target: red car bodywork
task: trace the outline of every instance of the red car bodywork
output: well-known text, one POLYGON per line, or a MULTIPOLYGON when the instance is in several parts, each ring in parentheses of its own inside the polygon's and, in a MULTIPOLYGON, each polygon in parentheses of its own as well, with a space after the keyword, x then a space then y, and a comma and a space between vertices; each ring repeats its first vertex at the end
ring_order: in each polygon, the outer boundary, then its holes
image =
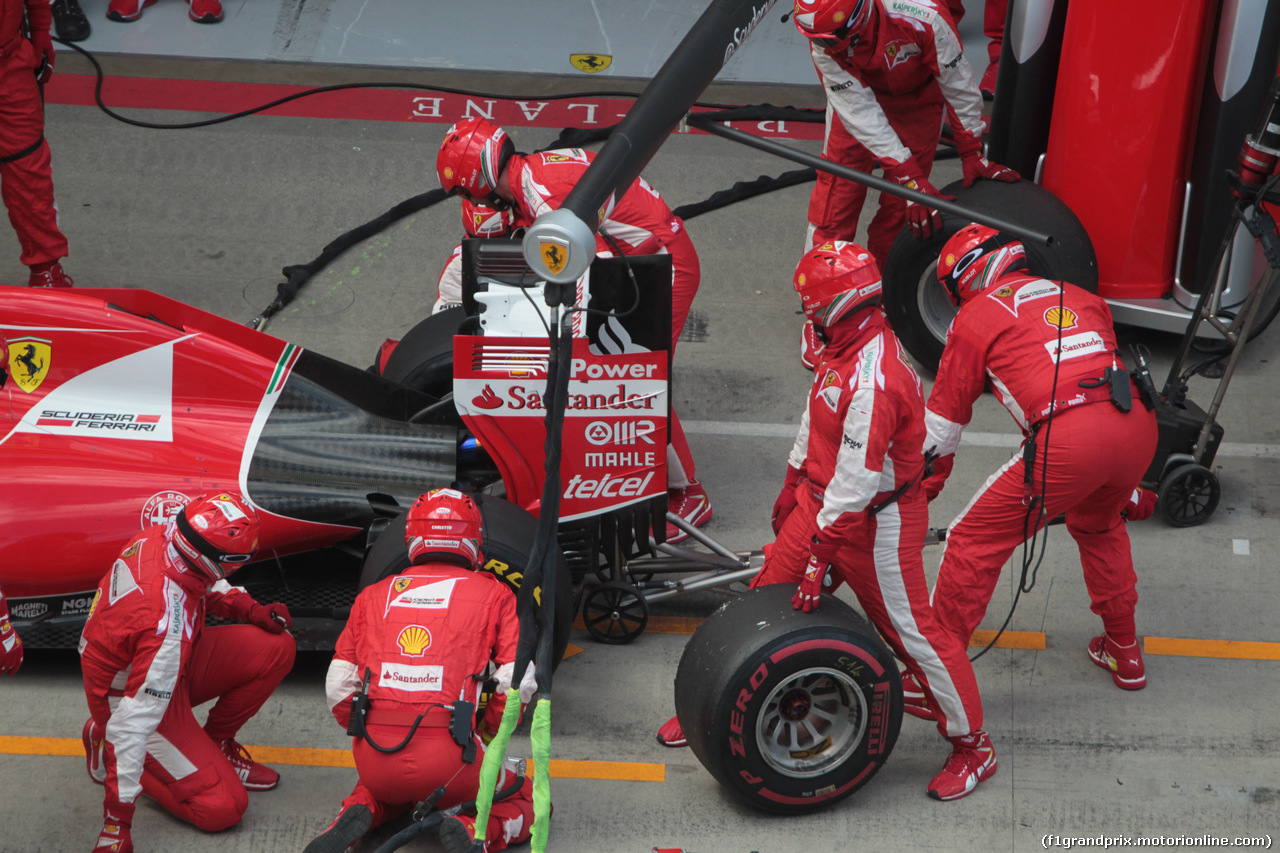
MULTIPOLYGON (((262 424, 302 351, 296 346, 145 290, 83 290, 34 293, 24 288, 0 287, 0 333, 8 339, 10 380, 0 392, 0 464, 6 494, 0 504, 0 586, 10 598, 91 591, 125 542, 139 528, 167 517, 192 496, 212 489, 235 489, 247 494, 247 471, 262 424)), ((286 553, 328 545, 351 537, 360 528, 290 518, 263 510, 262 553, 286 553)))

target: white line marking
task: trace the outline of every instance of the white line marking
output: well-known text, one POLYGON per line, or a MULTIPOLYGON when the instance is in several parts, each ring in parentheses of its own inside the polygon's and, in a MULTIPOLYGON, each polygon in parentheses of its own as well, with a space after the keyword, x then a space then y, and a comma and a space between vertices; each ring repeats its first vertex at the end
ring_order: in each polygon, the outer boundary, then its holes
POLYGON ((1250 540, 1246 539, 1233 539, 1233 554, 1241 556, 1250 556, 1250 540))
MULTIPOLYGON (((779 437, 794 438, 798 429, 798 424, 712 421, 681 421, 686 432, 692 434, 752 437, 779 437)), ((1220 444, 1216 457, 1241 458, 1271 458, 1280 459, 1280 445, 1256 443, 1227 443, 1220 444)), ((963 432, 962 443, 970 446, 1016 448, 1022 444, 1022 436, 1015 434, 963 432)))

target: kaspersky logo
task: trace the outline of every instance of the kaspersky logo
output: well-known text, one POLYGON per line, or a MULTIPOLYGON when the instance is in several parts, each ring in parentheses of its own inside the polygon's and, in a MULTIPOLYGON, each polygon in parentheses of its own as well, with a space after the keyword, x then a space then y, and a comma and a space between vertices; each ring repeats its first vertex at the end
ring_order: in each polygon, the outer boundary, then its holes
POLYGON ((8 369, 11 376, 18 386, 26 393, 32 393, 41 385, 48 373, 51 361, 52 346, 50 340, 30 337, 9 340, 9 356, 8 369))

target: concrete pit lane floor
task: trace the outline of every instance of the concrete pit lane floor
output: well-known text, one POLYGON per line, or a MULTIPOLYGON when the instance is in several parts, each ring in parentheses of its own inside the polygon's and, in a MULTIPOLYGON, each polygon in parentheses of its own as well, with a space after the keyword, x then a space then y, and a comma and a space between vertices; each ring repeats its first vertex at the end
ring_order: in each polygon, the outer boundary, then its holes
MULTIPOLYGON (((1275 425, 1280 337, 1271 329, 1246 349, 1219 419, 1227 433, 1214 468, 1222 483, 1222 504, 1204 526, 1175 530, 1157 518, 1130 525, 1139 580, 1138 628, 1147 645, 1148 688, 1124 693, 1086 657, 1086 644, 1101 628, 1089 611, 1076 550, 1063 528, 1054 528, 1034 589, 1021 597, 1005 642, 975 664, 1000 771, 963 802, 941 804, 926 798, 925 787, 948 753, 932 725, 907 717, 890 761, 863 790, 835 807, 796 819, 755 814, 730 798, 688 751, 660 748, 653 733, 673 712, 672 684, 689 622, 708 615, 725 594, 698 593, 655 605, 651 628, 629 646, 600 646, 579 629, 555 680, 552 849, 564 853, 644 853, 654 848, 719 853, 861 850, 1032 851, 1058 838, 1273 837, 1280 829, 1280 721, 1273 712, 1280 655, 1280 578, 1274 570, 1280 508, 1280 434, 1275 425)), ((316 107, 315 114, 253 117, 201 129, 160 131, 123 125, 63 91, 47 108, 58 201, 73 251, 66 264, 80 286, 148 287, 243 323, 272 299, 282 266, 310 261, 330 239, 433 186, 435 151, 451 116, 425 121, 345 117, 347 107, 316 107)), ((802 246, 807 184, 689 221, 702 261, 703 283, 675 360, 673 393, 716 512, 706 531, 733 549, 750 550, 770 541, 769 518, 811 375, 798 362, 800 320, 789 280, 802 246)), ((142 800, 133 827, 138 851, 298 851, 330 821, 354 782, 347 737, 327 713, 322 687, 328 655, 309 652, 239 739, 283 774, 278 790, 254 795, 242 824, 224 833, 204 835, 142 800)), ((79 736, 86 713, 74 651, 32 651, 20 675, 0 683, 0 852, 59 853, 89 849, 99 825, 101 790, 86 777, 79 736)), ((460 234, 456 201, 412 216, 348 252, 318 276, 268 327, 268 333, 363 367, 385 337, 399 337, 429 310, 439 270, 460 234)), ((405 78, 507 94, 630 85, 631 81, 450 73, 212 58, 191 61, 109 43, 108 74, 144 80, 106 95, 134 105, 130 117, 161 123, 197 120, 228 109, 214 96, 239 84, 321 85, 352 80, 405 78), (154 80, 201 81, 166 89, 154 80)), ((643 173, 674 208, 737 182, 793 166, 707 135, 671 137, 643 173)), ((947 489, 931 507, 933 525, 945 525, 1018 444, 1013 422, 989 396, 978 404, 947 489)), ((803 86, 724 85, 707 100, 817 105, 822 95, 805 80, 803 86)), ((1147 344, 1157 380, 1166 373, 1178 339, 1173 335, 1121 328, 1122 340, 1147 344)), ((1013 600, 1018 567, 1007 566, 982 628, 997 628, 1013 600)), ((12 230, 0 228, 0 282, 25 282, 12 230)), ((529 151, 554 139, 552 127, 515 127, 517 147, 529 151)), ((148 10, 144 21, 185 21, 168 0, 148 10)), ((86 76, 89 64, 63 50, 58 73, 86 76)), ((1196 377, 1190 398, 1206 406, 1216 383, 1196 377)), ((111 34, 101 9, 86 2, 97 39, 111 34)), ((938 187, 960 176, 956 160, 934 167, 938 187)), ((941 550, 933 546, 924 557, 932 581, 941 550)), ((528 755, 528 735, 519 733, 511 754, 528 755)), ((439 842, 425 838, 407 849, 435 851, 439 842)))

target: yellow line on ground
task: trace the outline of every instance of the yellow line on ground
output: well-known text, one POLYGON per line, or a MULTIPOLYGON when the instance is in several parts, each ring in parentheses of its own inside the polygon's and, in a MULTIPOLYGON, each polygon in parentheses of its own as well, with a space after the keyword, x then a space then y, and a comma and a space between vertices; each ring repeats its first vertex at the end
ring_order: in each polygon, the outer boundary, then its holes
MULTIPOLYGON (((665 765, 652 763, 573 760, 552 759, 550 763, 550 776, 554 778, 654 782, 665 781, 665 765)), ((350 768, 355 767, 350 750, 253 745, 247 747, 254 759, 266 764, 350 768)), ((83 757, 83 745, 77 738, 0 736, 0 754, 83 757)))
MULTIPOLYGON (((995 644, 994 648, 1003 648, 1037 650, 1044 650, 1046 646, 1046 635, 1041 632, 1027 632, 1005 631, 995 644)), ((974 632, 969 642, 970 646, 986 647, 997 633, 992 630, 980 629, 974 632)))
POLYGON ((0 736, 0 753, 11 754, 69 756, 75 756, 84 757, 85 753, 81 742, 77 739, 65 738, 0 736))
MULTIPOLYGON (((693 617, 650 616, 645 627, 645 633, 651 633, 685 635, 692 635, 705 619, 693 617)), ((586 629, 580 614, 575 621, 573 627, 577 629, 586 629)))
POLYGON ((1280 643, 1270 642, 1201 640, 1194 639, 1151 637, 1144 638, 1144 652, 1153 655, 1180 656, 1212 658, 1266 660, 1280 660, 1280 643))
MULTIPOLYGON (((705 619, 694 617, 650 616, 645 628, 645 632, 684 635, 692 635, 705 619)), ((1045 634, 1041 632, 1026 632, 1006 631, 994 647, 1003 648, 1041 650, 1046 648, 1045 634)), ((970 646, 986 646, 995 634, 993 630, 976 630, 970 642, 970 646)), ((585 628, 580 615, 575 622, 574 627, 580 629, 585 628)))
MULTIPOLYGON (((618 762, 551 759, 550 764, 550 774, 552 778, 622 781, 665 782, 665 764, 634 762, 618 762)), ((530 759, 529 766, 531 773, 535 763, 530 759)))

